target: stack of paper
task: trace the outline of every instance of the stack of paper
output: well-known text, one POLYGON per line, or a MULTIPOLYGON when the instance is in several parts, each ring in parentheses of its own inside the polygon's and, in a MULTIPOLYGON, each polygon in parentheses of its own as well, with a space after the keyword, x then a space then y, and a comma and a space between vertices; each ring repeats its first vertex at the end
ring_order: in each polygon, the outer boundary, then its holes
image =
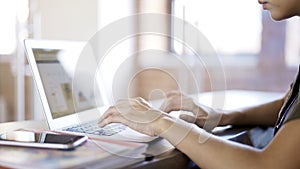
POLYGON ((124 167, 144 160, 144 156, 142 154, 147 150, 147 144, 139 143, 127 142, 111 140, 100 139, 94 140, 89 140, 83 145, 73 150, 56 150, 44 149, 32 148, 18 147, 0 146, 0 166, 16 168, 31 168, 41 168, 45 169, 50 168, 116 168, 124 167))

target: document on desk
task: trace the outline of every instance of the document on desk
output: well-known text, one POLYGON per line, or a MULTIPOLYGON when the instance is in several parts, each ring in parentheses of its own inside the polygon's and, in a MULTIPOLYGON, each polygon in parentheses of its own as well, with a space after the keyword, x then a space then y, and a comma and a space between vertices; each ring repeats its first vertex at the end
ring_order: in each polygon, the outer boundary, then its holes
POLYGON ((144 156, 142 154, 147 150, 147 144, 140 143, 126 142, 107 140, 88 140, 85 144, 71 151, 55 150, 32 148, 18 147, 0 146, 0 166, 21 169, 28 168, 41 168, 45 169, 56 168, 118 168, 124 167, 144 160, 144 156))

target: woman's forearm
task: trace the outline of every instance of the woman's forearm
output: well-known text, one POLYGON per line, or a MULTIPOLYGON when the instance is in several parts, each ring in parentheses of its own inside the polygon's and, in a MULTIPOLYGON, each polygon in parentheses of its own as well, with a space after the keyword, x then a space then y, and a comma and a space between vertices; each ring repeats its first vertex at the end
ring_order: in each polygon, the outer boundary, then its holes
POLYGON ((245 169, 250 168, 254 168, 258 166, 264 168, 265 164, 263 162, 263 158, 261 158, 261 151, 248 146, 222 139, 205 132, 199 131, 200 129, 194 128, 189 134, 181 143, 176 146, 179 150, 183 152, 190 157, 192 161, 202 168, 217 169, 238 169, 242 168, 245 169))
POLYGON ((276 122, 280 108, 281 108, 284 101, 284 99, 279 99, 271 102, 247 108, 240 109, 232 111, 228 111, 223 114, 221 122, 222 125, 256 125, 273 126, 276 122))
POLYGON ((187 155, 193 161, 202 168, 208 168, 212 169, 227 168, 231 169, 238 168, 251 168, 251 163, 254 163, 258 166, 264 166, 264 164, 257 164, 261 160, 260 156, 261 152, 259 150, 240 144, 225 140, 224 140, 204 131, 204 130, 194 125, 178 121, 175 122, 174 119, 165 118, 161 124, 161 128, 163 126, 168 126, 160 131, 164 131, 160 136, 166 139, 178 149, 187 155))

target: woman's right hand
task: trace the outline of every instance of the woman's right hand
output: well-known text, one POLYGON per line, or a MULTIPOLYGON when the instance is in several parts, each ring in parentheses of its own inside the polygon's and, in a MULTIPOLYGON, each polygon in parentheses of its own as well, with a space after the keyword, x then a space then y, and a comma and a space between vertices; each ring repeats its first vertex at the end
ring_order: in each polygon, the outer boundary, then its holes
POLYGON ((181 118, 181 119, 191 123, 194 123, 200 127, 203 127, 208 118, 209 114, 212 115, 218 116, 222 112, 217 112, 217 111, 209 107, 199 104, 196 100, 191 97, 187 96, 187 95, 177 91, 173 91, 168 93, 167 92, 167 97, 166 99, 160 108, 163 111, 168 113, 172 111, 181 111, 179 110, 187 111, 193 113, 190 115, 186 114, 182 114, 178 117, 181 118))

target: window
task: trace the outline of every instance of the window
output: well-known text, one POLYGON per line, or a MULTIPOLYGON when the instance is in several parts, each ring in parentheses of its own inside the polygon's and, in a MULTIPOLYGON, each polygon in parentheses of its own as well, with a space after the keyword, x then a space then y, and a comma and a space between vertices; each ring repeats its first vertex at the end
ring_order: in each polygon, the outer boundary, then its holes
POLYGON ((29 14, 29 7, 28 0, 0 0, 0 68, 1 72, 0 89, 0 97, 4 98, 4 104, 0 103, 0 107, 3 111, 1 116, 0 121, 9 121, 18 119, 23 120, 25 116, 25 111, 30 113, 29 97, 25 96, 25 92, 27 92, 28 83, 26 81, 24 75, 24 58, 23 44, 22 40, 28 35, 27 26, 27 22, 29 14))
MULTIPOLYGON (((260 4, 255 1, 225 0, 175 0, 173 6, 173 14, 198 28, 207 38, 218 54, 222 64, 226 78, 226 85, 227 89, 259 90, 268 91, 286 91, 287 87, 293 79, 296 71, 295 66, 299 64, 300 60, 300 31, 299 33, 300 22, 290 18, 287 22, 276 22, 272 20, 268 11, 263 11, 260 4)), ((180 43, 173 42, 173 48, 177 54, 189 55, 180 43)), ((200 83, 203 84, 203 90, 210 90, 210 80, 208 76, 206 77, 204 72, 200 83)))
POLYGON ((24 0, 8 0, 10 1, 4 0, 0 0, 0 23, 1 27, 0 36, 0 54, 4 55, 8 55, 14 53, 16 48, 17 38, 17 23, 23 23, 27 20, 28 14, 28 1, 24 0))
MULTIPOLYGON (((174 2, 174 15, 184 20, 197 27, 207 38, 221 56, 228 55, 257 55, 260 50, 261 32, 262 28, 261 23, 261 10, 257 1, 223 0, 187 0, 185 1, 179 0, 174 2)), ((180 45, 174 43, 174 51, 181 53, 180 45)))

